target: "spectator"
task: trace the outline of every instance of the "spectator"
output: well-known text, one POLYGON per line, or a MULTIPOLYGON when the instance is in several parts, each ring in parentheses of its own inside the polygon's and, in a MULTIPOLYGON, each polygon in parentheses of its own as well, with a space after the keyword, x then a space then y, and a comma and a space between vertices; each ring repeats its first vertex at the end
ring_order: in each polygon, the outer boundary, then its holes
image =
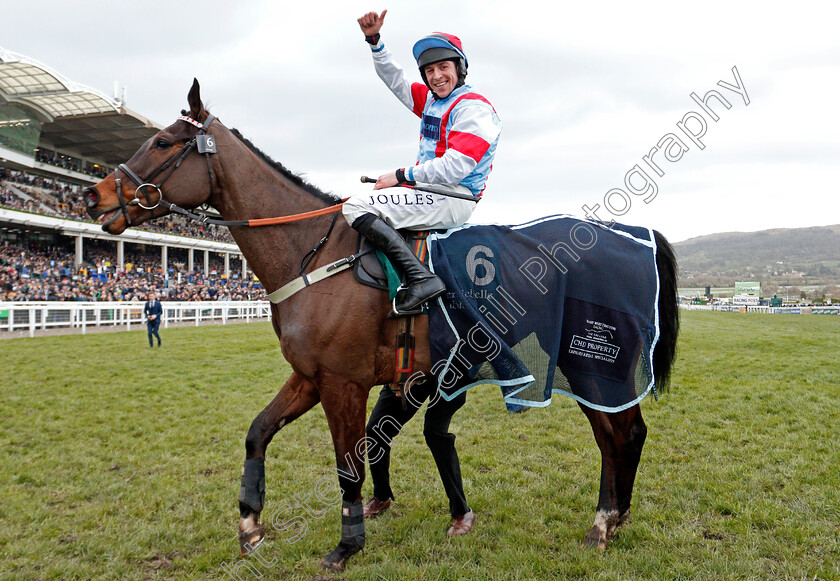
POLYGON ((76 269, 73 251, 54 246, 28 245, 5 243, 0 245, 0 301, 126 301, 139 300, 148 293, 157 289, 166 289, 167 301, 264 300, 265 292, 259 283, 224 277, 213 273, 224 270, 219 259, 210 262, 210 272, 180 270, 167 279, 161 271, 158 252, 127 252, 126 257, 126 269, 120 269, 115 266, 116 260, 91 240, 87 253, 87 260, 76 269))
POLYGON ((161 339, 158 331, 163 312, 161 304, 156 294, 151 291, 144 306, 144 313, 146 320, 150 348, 153 348, 153 336, 157 338, 158 347, 161 347, 161 339))

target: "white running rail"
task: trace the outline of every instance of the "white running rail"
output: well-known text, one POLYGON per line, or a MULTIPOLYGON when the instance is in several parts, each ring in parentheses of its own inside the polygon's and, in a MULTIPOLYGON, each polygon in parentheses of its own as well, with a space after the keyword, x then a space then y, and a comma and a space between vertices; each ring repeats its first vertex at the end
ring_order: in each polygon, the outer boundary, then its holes
MULTIPOLYGON (((143 312, 145 302, 0 302, 0 332, 29 331, 29 336, 34 337, 36 331, 60 328, 71 328, 82 334, 90 327, 123 326, 125 331, 145 323, 143 312)), ((162 301, 163 312, 162 327, 166 328, 172 323, 194 323, 197 327, 203 322, 213 321, 225 325, 228 321, 243 322, 270 320, 270 302, 263 301, 162 301)))

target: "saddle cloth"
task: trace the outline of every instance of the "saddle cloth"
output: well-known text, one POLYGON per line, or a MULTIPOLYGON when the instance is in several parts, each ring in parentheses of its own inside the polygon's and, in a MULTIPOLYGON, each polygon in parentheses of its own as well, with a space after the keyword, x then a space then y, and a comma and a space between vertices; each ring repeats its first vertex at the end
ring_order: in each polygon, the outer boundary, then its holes
POLYGON ((659 336, 657 300, 659 288, 654 234, 650 229, 615 224, 609 229, 603 223, 566 216, 553 216, 518 226, 470 225, 429 235, 430 268, 446 282, 447 293, 429 306, 430 344, 434 375, 444 399, 451 399, 472 386, 488 383, 500 385, 507 403, 538 407, 549 406, 553 392, 566 395, 594 409, 616 413, 640 402, 653 387, 653 351, 659 336))

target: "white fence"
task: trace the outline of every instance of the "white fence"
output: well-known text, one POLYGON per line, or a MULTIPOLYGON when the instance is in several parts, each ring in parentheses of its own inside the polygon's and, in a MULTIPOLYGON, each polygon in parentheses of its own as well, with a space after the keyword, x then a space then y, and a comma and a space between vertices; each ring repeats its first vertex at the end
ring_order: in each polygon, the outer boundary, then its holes
POLYGON ((804 314, 827 315, 840 315, 840 306, 814 306, 780 307, 758 306, 718 305, 695 305, 691 304, 685 305, 679 307, 689 310, 719 311, 726 312, 770 313, 773 314, 804 314))
MULTIPOLYGON (((28 330, 30 336, 34 336, 36 331, 60 328, 72 328, 83 334, 91 327, 122 326, 127 330, 145 323, 143 311, 145 302, 0 302, 0 332, 10 332, 28 330)), ((161 302, 163 310, 162 327, 167 327, 172 323, 193 323, 197 326, 204 322, 215 321, 223 325, 232 320, 248 322, 255 320, 266 320, 270 318, 270 303, 266 301, 224 301, 161 302)))

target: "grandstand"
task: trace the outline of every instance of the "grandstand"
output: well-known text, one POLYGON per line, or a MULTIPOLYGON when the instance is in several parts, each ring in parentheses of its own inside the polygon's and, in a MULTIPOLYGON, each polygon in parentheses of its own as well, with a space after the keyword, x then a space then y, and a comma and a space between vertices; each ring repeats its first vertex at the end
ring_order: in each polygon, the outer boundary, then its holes
POLYGON ((225 228, 194 224, 179 216, 171 216, 115 236, 105 233, 85 215, 80 191, 109 174, 116 165, 125 161, 149 138, 163 127, 126 108, 124 98, 110 97, 94 89, 75 83, 33 59, 0 48, 0 254, 0 301, 54 300, 128 300, 118 282, 143 273, 146 290, 158 290, 179 300, 198 300, 228 296, 245 300, 261 298, 262 289, 248 270, 246 261, 225 228), (99 283, 119 287, 115 292, 88 292, 99 283), (214 286, 216 292, 199 292, 180 285, 214 286))

